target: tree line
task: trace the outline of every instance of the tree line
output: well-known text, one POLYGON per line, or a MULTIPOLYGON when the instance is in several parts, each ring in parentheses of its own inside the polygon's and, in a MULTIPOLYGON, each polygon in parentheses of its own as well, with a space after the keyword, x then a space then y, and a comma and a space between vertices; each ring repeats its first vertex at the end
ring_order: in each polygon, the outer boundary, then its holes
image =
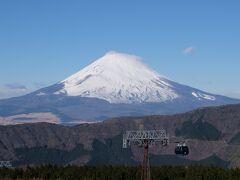
MULTIPOLYGON (((140 167, 113 166, 69 166, 65 166, 41 165, 43 166, 33 167, 27 166, 27 167, 7 169, 9 168, 0 168, 0 179, 7 180, 17 179, 18 180, 23 179, 25 180, 30 179, 41 180, 47 179, 82 180, 139 180, 141 175, 140 167)), ((163 166, 159 167, 151 167, 151 174, 152 180, 229 180, 240 180, 240 169, 236 168, 228 169, 214 167, 198 166, 163 166)))

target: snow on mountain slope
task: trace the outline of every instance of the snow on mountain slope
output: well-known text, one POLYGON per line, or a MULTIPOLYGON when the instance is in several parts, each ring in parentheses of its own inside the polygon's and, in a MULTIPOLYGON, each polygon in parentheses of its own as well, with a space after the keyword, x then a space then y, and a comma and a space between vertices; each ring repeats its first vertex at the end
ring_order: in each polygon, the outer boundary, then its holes
MULTIPOLYGON (((55 92, 55 94, 60 94, 64 93, 69 96, 89 97, 102 99, 112 103, 137 103, 160 102, 171 101, 175 99, 183 97, 181 90, 181 85, 173 82, 160 75, 142 62, 141 58, 137 56, 114 52, 110 52, 105 55, 80 71, 61 82, 63 84, 63 88, 55 92)), ((201 92, 203 91, 195 92, 197 89, 190 89, 188 95, 198 100, 204 99, 214 101, 215 97, 211 95, 201 92)))
POLYGON ((67 93, 67 95, 72 96, 93 97, 102 99, 106 100, 111 103, 121 103, 144 102, 161 102, 174 99, 178 97, 177 93, 173 90, 171 85, 167 81, 167 80, 141 62, 140 58, 136 56, 113 52, 109 52, 104 56, 82 70, 68 78, 63 81, 64 87, 60 92, 63 93, 67 93))
POLYGON ((201 107, 222 105, 240 103, 240 100, 212 94, 169 80, 165 77, 160 75, 149 67, 142 63, 142 59, 136 56, 113 52, 112 51, 80 71, 66 79, 60 82, 23 96, 0 100, 0 124, 13 124, 20 123, 45 121, 44 119, 33 117, 32 114, 40 113, 48 115, 46 119, 51 121, 54 119, 51 114, 56 116, 59 120, 56 122, 66 124, 73 124, 81 122, 95 122, 102 121, 106 119, 114 117, 133 116, 139 116, 182 113, 188 111, 201 107), (29 114, 32 118, 30 119, 29 114))

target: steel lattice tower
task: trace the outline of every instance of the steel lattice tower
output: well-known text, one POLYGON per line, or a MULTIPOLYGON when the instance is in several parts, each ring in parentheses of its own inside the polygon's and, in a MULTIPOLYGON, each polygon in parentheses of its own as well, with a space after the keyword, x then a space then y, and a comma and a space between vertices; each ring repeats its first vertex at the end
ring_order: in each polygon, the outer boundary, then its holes
POLYGON ((149 147, 151 147, 159 145, 165 146, 168 145, 169 139, 165 130, 161 129, 163 130, 144 130, 128 131, 127 130, 125 134, 123 134, 123 148, 127 148, 131 146, 131 144, 135 145, 141 148, 144 148, 144 152, 143 159, 141 166, 141 180, 150 180, 151 178, 150 168, 149 151, 149 147))
POLYGON ((12 168, 12 165, 10 161, 0 161, 0 168, 4 168, 2 167, 8 168, 12 168))

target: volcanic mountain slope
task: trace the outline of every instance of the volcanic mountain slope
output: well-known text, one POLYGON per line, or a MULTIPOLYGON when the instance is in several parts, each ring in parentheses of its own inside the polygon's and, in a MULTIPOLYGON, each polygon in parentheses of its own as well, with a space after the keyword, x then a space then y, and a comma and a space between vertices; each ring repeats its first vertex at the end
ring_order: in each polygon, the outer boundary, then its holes
MULTIPOLYGON (((57 115, 62 123, 89 121, 99 121, 110 117, 125 116, 158 115, 156 114, 172 114, 186 111, 205 106, 212 106, 237 103, 240 102, 239 100, 229 98, 222 96, 212 94, 174 82, 160 75, 142 62, 141 58, 131 55, 114 52, 109 52, 101 58, 70 77, 50 87, 44 88, 27 95, 0 101, 0 116, 10 118, 14 123, 21 122, 13 119, 14 115, 32 114, 37 113, 51 113, 51 116, 57 115)), ((55 119, 54 121, 60 122, 55 119)))
POLYGON ((157 73, 142 63, 140 58, 132 55, 121 54, 112 52, 107 54, 89 66, 77 73, 72 76, 61 82, 64 87, 59 91, 54 93, 63 93, 69 96, 76 96, 97 98, 105 100, 111 103, 132 103, 155 102, 159 102, 170 101, 177 98, 178 96, 177 92, 173 89, 173 85, 166 79, 162 77, 157 73))
POLYGON ((93 124, 84 124, 72 127, 44 123, 36 124, 29 124, 9 126, 0 126, 0 160, 11 160, 14 165, 39 164, 45 163, 62 164, 79 164, 97 165, 101 164, 124 165, 122 164, 135 165, 142 159, 142 152, 138 148, 122 149, 122 135, 126 130, 149 129, 166 129, 170 138, 170 143, 168 147, 151 149, 151 162, 156 165, 163 164, 194 164, 198 163, 215 165, 224 167, 231 166, 240 166, 240 105, 231 105, 225 106, 199 109, 187 113, 169 116, 155 116, 123 118, 116 118, 93 124), (185 139, 190 149, 190 155, 186 158, 182 158, 174 155, 174 148, 176 144, 173 142, 185 139))

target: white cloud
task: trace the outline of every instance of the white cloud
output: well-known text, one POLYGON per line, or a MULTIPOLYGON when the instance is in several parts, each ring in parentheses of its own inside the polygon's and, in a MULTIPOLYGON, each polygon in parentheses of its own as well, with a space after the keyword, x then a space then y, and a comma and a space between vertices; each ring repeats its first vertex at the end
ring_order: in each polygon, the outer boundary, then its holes
POLYGON ((3 86, 0 86, 0 99, 3 99, 13 97, 20 96, 28 93, 32 91, 25 86, 17 83, 12 83, 14 84, 7 84, 3 86))
POLYGON ((27 90, 27 87, 21 84, 17 83, 12 83, 10 84, 6 84, 5 87, 9 89, 16 90, 27 90))
POLYGON ((191 46, 189 47, 185 47, 187 48, 183 49, 182 53, 187 55, 191 54, 190 55, 194 53, 195 52, 195 48, 191 46))

